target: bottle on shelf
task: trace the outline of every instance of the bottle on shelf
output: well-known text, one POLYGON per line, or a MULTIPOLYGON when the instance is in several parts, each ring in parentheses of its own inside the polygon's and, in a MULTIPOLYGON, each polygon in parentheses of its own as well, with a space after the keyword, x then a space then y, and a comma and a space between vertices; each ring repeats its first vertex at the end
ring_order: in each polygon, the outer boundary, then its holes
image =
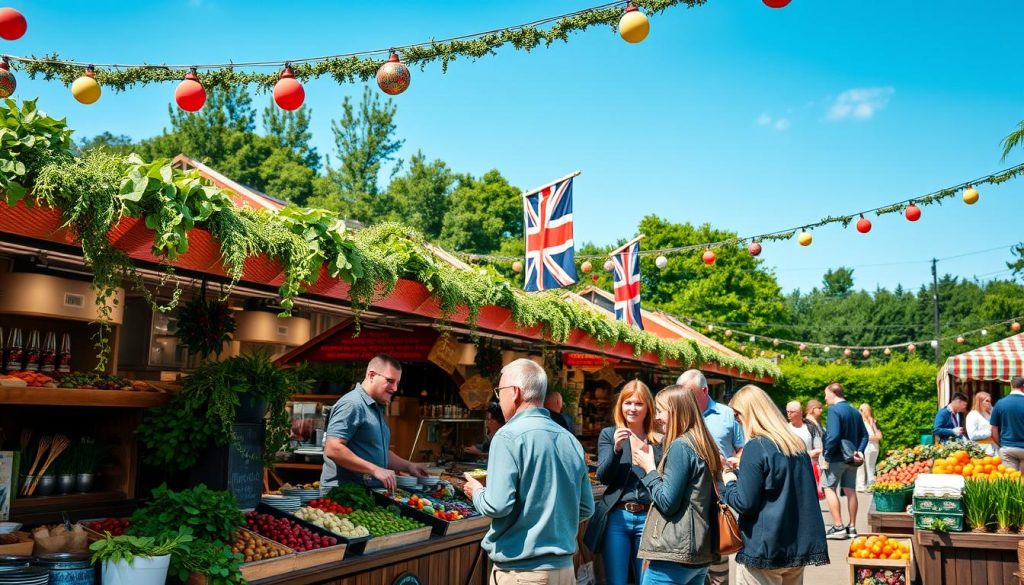
POLYGON ((57 356, 56 337, 55 333, 51 332, 47 332, 40 356, 39 361, 39 371, 45 373, 55 373, 57 356))
POLYGON ((3 356, 3 370, 7 372, 18 371, 22 369, 23 356, 22 345, 22 336, 20 328, 12 328, 9 334, 6 347, 3 356))
POLYGON ((35 372, 39 370, 40 346, 39 333, 36 329, 30 332, 24 353, 24 370, 35 372))
POLYGON ((69 333, 63 333, 61 341, 60 350, 57 356, 57 372, 62 373, 70 373, 71 369, 71 342, 69 333))

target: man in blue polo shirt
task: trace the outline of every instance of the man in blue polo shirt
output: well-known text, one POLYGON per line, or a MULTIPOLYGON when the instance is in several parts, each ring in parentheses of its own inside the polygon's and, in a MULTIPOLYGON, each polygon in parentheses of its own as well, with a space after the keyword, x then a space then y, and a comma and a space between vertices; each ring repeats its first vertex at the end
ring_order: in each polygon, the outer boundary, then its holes
POLYGON ((998 400, 992 410, 990 421, 992 428, 992 438, 999 446, 999 454, 1004 465, 1009 468, 1020 471, 1024 457, 1024 377, 1013 377, 1011 381, 1011 390, 1010 394, 998 400))
POLYGON ((397 391, 402 372, 400 362, 389 356, 380 353, 368 363, 364 381, 338 400, 332 408, 325 433, 324 460, 320 483, 322 493, 342 482, 366 483, 367 475, 390 491, 396 488, 396 471, 423 477, 427 475, 425 469, 402 458, 390 450, 390 430, 386 422, 385 408, 397 391))
MULTIPOLYGON (((710 397, 708 384, 706 378, 699 370, 691 369, 678 376, 677 383, 693 392, 699 407, 702 411, 705 424, 719 448, 724 459, 728 459, 726 469, 734 468, 733 462, 742 449, 745 439, 741 425, 736 421, 734 411, 727 405, 718 403, 710 397)), ((713 585, 727 585, 729 581, 729 566, 728 557, 721 557, 711 564, 705 581, 713 585)))

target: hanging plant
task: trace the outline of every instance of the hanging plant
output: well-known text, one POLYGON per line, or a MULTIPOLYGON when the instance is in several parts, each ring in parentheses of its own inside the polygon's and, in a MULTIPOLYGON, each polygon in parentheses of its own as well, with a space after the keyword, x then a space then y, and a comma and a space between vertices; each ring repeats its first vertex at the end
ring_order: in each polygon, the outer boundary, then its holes
POLYGON ((481 376, 496 381, 502 368, 502 357, 500 348, 497 344, 490 340, 481 339, 478 344, 476 356, 476 366, 481 376))
POLYGON ((232 340, 231 334, 236 330, 236 323, 232 312, 224 301, 208 301, 206 293, 207 282, 203 280, 200 293, 179 308, 179 320, 176 334, 180 344, 188 349, 189 353, 205 357, 212 355, 219 356, 225 344, 232 340))

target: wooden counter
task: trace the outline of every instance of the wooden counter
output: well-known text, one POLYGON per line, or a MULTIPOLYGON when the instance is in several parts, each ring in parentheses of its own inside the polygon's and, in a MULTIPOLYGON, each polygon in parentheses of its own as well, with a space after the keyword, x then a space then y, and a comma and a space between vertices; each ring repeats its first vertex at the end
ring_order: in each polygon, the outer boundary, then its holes
POLYGON ((915 554, 922 583, 926 585, 1019 585, 1020 580, 1014 573, 1018 567, 1017 546, 1022 537, 1017 534, 1004 534, 961 532, 941 533, 924 530, 915 530, 914 535, 915 554))
POLYGON ((488 528, 484 527, 453 536, 432 536, 430 540, 381 553, 362 556, 350 555, 348 559, 269 578, 253 581, 253 585, 391 585, 397 577, 407 572, 417 575, 424 584, 444 583, 454 585, 486 585, 491 566, 489 560, 480 547, 480 543, 488 528))
POLYGON ((890 535, 912 535, 914 531, 914 519, 912 515, 905 512, 887 513, 877 511, 872 498, 868 513, 868 524, 872 533, 882 533, 890 535))

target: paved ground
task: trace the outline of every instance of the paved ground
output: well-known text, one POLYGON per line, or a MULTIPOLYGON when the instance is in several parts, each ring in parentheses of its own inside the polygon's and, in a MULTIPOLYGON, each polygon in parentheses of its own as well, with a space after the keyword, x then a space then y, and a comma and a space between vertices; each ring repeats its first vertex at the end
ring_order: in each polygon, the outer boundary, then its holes
MULTIPOLYGON (((849 547, 849 540, 828 540, 831 564, 819 567, 807 567, 804 580, 805 585, 840 585, 849 583, 849 569, 846 559, 849 547)), ((871 494, 858 493, 858 518, 856 526, 859 533, 864 534, 869 531, 867 520, 867 511, 870 505, 871 494)), ((826 530, 832 525, 831 515, 827 510, 827 505, 823 499, 820 503, 826 530)), ((730 582, 735 583, 735 560, 731 561, 730 582)), ((845 499, 841 499, 844 519, 847 519, 846 504, 845 499)))

